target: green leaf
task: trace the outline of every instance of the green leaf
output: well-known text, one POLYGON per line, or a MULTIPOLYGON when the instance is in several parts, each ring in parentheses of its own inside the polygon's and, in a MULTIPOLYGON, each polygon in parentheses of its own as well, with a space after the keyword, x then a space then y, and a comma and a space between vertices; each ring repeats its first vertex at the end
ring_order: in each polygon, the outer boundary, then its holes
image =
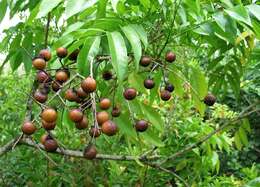
POLYGON ((245 7, 249 10, 249 12, 255 16, 259 21, 260 19, 260 5, 252 4, 245 7))
POLYGON ((143 27, 141 25, 137 25, 135 24, 130 26, 133 27, 139 36, 139 37, 143 44, 145 48, 146 49, 148 45, 148 39, 147 34, 143 27))
POLYGON ((79 22, 79 21, 75 23, 70 25, 65 29, 67 30, 63 33, 63 37, 64 36, 72 32, 81 28, 84 24, 84 22, 79 22))
POLYGON ((157 112, 155 108, 151 107, 150 105, 142 104, 141 106, 144 114, 146 118, 146 120, 150 122, 151 124, 152 122, 152 126, 153 126, 157 129, 162 132, 163 130, 164 122, 161 117, 161 115, 157 112))
POLYGON ((83 47, 80 51, 80 52, 77 59, 77 64, 79 73, 83 75, 83 76, 87 76, 89 73, 90 69, 89 62, 93 60, 97 54, 99 50, 101 37, 99 36, 98 36, 94 38, 90 37, 86 39, 83 47))
POLYGON ((13 71, 17 70, 17 68, 21 65, 23 57, 21 50, 17 50, 17 51, 10 59, 10 63, 12 70, 13 71))
POLYGON ((119 32, 115 31, 116 32, 107 33, 108 42, 111 56, 112 65, 116 73, 119 82, 122 82, 124 79, 125 75, 127 71, 128 63, 128 59, 126 46, 124 40, 122 36, 119 32))
POLYGON ((99 0, 98 3, 97 13, 96 16, 97 18, 101 18, 106 17, 106 11, 107 1, 109 0, 99 0))
POLYGON ((66 6, 65 11, 66 19, 67 19, 76 14, 94 5, 97 1, 98 0, 87 0, 89 1, 81 0, 68 0, 66 6))
POLYGON ((187 160, 185 159, 183 160, 176 165, 176 171, 179 171, 185 168, 187 164, 187 160))
POLYGON ((130 75, 129 73, 128 80, 129 86, 134 87, 132 88, 138 89, 136 90, 142 93, 146 93, 147 92, 143 85, 143 77, 142 77, 138 74, 134 72, 133 71, 130 75))
POLYGON ((112 7, 115 12, 117 12, 117 5, 120 0, 111 0, 112 7))
POLYGON ((8 7, 7 0, 4 0, 0 1, 0 24, 3 19, 6 13, 7 7, 8 7))
POLYGON ((238 21, 240 21, 250 26, 252 26, 250 17, 249 16, 247 9, 241 4, 229 10, 225 10, 225 12, 231 16, 233 18, 238 21))
POLYGON ((140 138, 144 140, 146 144, 151 146, 152 145, 159 147, 163 147, 164 145, 164 143, 163 143, 158 135, 158 134, 155 133, 151 128, 151 127, 143 133, 139 133, 140 138))
POLYGON ((200 67, 197 65, 191 67, 191 71, 190 82, 193 89, 191 89, 192 96, 194 100, 195 104, 195 106, 199 111, 201 115, 204 115, 205 108, 205 104, 202 102, 203 98, 207 95, 208 91, 208 84, 207 82, 204 74, 200 67))
POLYGON ((243 122, 241 126, 241 127, 247 131, 249 134, 251 132, 250 123, 248 119, 249 118, 245 118, 241 121, 243 122))
POLYGON ((218 161, 219 161, 219 157, 217 153, 214 151, 213 150, 211 159, 213 167, 215 167, 218 161))
POLYGON ((127 136, 132 138, 132 140, 135 140, 137 137, 137 135, 134 129, 133 125, 130 120, 129 115, 130 114, 124 113, 123 113, 119 116, 121 117, 115 118, 113 119, 119 127, 120 133, 122 133, 126 135, 127 136))
POLYGON ((57 7, 59 3, 64 2, 61 0, 42 0, 40 5, 38 15, 37 13, 37 18, 40 18, 45 16, 56 7, 57 7))
POLYGON ((124 27, 122 27, 122 29, 124 33, 128 39, 132 47, 132 50, 134 54, 135 60, 135 66, 137 72, 139 69, 139 62, 141 58, 142 53, 142 49, 141 44, 138 33, 135 30, 133 25, 128 25, 124 27))
POLYGON ((234 139, 235 143, 236 146, 238 150, 241 150, 242 148, 242 144, 240 140, 240 137, 238 132, 236 132, 235 135, 234 139))
POLYGON ((239 129, 239 136, 242 143, 246 146, 248 145, 248 141, 247 136, 245 131, 241 126, 239 129))
POLYGON ((171 71, 169 75, 169 79, 170 83, 172 83, 173 84, 175 88, 174 92, 180 97, 183 97, 184 91, 183 85, 184 83, 183 79, 185 79, 185 77, 181 75, 183 74, 175 67, 177 66, 175 66, 171 69, 174 71, 171 71))

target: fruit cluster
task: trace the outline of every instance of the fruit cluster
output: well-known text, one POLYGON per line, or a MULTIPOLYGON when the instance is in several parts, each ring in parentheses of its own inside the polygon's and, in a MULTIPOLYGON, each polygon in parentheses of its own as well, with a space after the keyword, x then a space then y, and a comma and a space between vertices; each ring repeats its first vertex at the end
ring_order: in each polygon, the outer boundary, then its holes
MULTIPOLYGON (((51 60, 52 56, 49 50, 44 49, 39 52, 39 55, 32 60, 32 64, 35 69, 37 69, 36 79, 38 86, 32 97, 36 103, 39 104, 42 110, 40 114, 41 126, 47 133, 43 134, 40 141, 48 152, 56 151, 59 147, 58 143, 51 133, 51 131, 55 129, 58 116, 58 112, 57 108, 53 108, 47 105, 54 97, 59 97, 63 104, 68 110, 68 118, 74 123, 76 128, 80 130, 88 129, 89 134, 91 138, 91 142, 86 147, 83 153, 84 157, 88 159, 92 159, 96 157, 97 153, 96 147, 92 143, 92 139, 99 137, 102 133, 108 136, 114 136, 118 131, 118 127, 114 121, 112 121, 113 117, 119 117, 121 113, 121 110, 119 106, 114 106, 114 103, 108 98, 100 98, 98 104, 96 101, 97 82, 92 76, 84 77, 79 75, 71 77, 69 65, 64 65, 63 61, 66 57, 71 61, 76 62, 79 52, 78 48, 68 56, 68 52, 66 48, 61 47, 56 50, 56 54, 61 65, 61 68, 55 70, 55 74, 51 75, 50 70, 47 69, 47 62, 51 60), (92 119, 93 121, 89 128, 89 119, 85 111, 90 108, 92 109, 92 119), (71 82, 75 80, 76 77, 81 79, 79 85, 81 86, 71 86, 71 82), (67 107, 65 100, 75 104, 73 107, 67 107), (106 111, 112 107, 111 114, 112 118, 110 118, 110 114, 106 111), (96 103, 101 111, 97 112, 96 108, 96 103), (51 91, 53 92, 53 97, 49 98, 51 91), (62 97, 61 95, 63 91, 64 95, 62 97)), ((171 94, 174 90, 174 86, 169 81, 165 81, 165 76, 160 91, 160 96, 163 101, 167 101, 171 98, 171 94)), ((25 121, 22 126, 22 132, 27 135, 32 135, 37 129, 35 124, 35 120, 31 121, 25 121)), ((149 122, 143 119, 140 119, 135 121, 134 127, 137 132, 145 132, 149 126, 149 122)), ((137 95, 137 91, 133 88, 129 87, 124 90, 123 97, 128 101, 135 99, 137 95)), ((148 56, 143 56, 140 61, 140 65, 147 68, 154 60, 148 56)), ((148 89, 153 89, 155 86, 155 82, 149 75, 147 79, 144 80, 144 87, 148 89)), ((211 106, 215 103, 216 99, 212 94, 208 94, 204 99, 204 103, 211 106)), ((176 55, 172 52, 167 52, 165 58, 166 62, 173 63, 176 59, 176 55)), ((102 77, 105 81, 113 79, 113 74, 109 71, 104 71, 102 77)), ((152 72, 158 64, 153 64, 152 72)))

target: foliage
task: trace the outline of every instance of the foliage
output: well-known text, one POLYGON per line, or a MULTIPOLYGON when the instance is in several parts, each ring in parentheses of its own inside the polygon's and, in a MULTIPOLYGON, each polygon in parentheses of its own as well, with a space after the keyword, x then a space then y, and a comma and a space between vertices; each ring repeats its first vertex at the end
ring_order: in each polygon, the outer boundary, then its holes
MULTIPOLYGON (((80 47, 79 55, 71 73, 79 73, 83 76, 90 75, 90 63, 98 56, 111 56, 111 61, 104 61, 94 65, 94 76, 98 84, 98 93, 100 97, 112 97, 110 93, 114 92, 113 102, 122 108, 122 115, 114 120, 118 125, 120 130, 119 134, 110 138, 102 135, 95 143, 101 153, 138 156, 156 147, 155 154, 165 157, 177 152, 186 146, 197 142, 203 137, 223 124, 239 116, 241 112, 259 100, 260 13, 260 5, 250 1, 224 1, 160 0, 156 1, 144 0, 139 1, 131 0, 92 0, 88 1, 78 0, 63 1, 59 0, 26 1, 20 0, 15 1, 4 0, 0 2, 0 22, 8 11, 10 17, 19 14, 22 18, 20 23, 4 31, 5 35, 0 45, 0 51, 6 54, 6 59, 1 63, 0 72, 9 65, 15 73, 22 65, 28 77, 15 74, 1 77, 0 94, 0 124, 1 134, 0 141, 2 145, 18 133, 25 114, 27 97, 25 93, 29 93, 35 71, 32 67, 31 60, 45 45, 47 40, 53 57, 48 64, 48 69, 56 69, 61 67, 54 50, 61 46, 67 48, 69 53, 80 47), (159 99, 158 91, 165 81, 171 82, 175 87, 173 98, 166 103, 159 99), (146 119, 152 124, 145 133, 136 134, 129 115, 137 119, 146 119), (125 87, 134 87, 139 92, 138 99, 127 103, 123 98, 122 93, 125 87), (153 56, 153 63, 163 63, 151 70, 138 65, 142 55, 153 56), (218 103, 208 108, 202 101, 209 91, 216 95, 218 103), (177 54, 177 61, 168 65, 164 60, 164 55, 169 49, 177 54), (104 70, 111 70, 116 77, 116 81, 104 81, 100 75, 104 70), (143 80, 149 76, 155 81, 156 87, 149 91, 144 88, 143 80), (50 17, 50 25, 47 39, 45 24, 50 17)), ((167 174, 143 165, 140 161, 132 162, 98 161, 88 162, 84 160, 50 155, 59 166, 47 163, 43 154, 37 150, 21 147, 1 158, 0 182, 7 186, 18 186, 22 185, 35 186, 46 184, 50 186, 88 186, 95 185, 111 186, 116 185, 143 186, 183 185, 180 181, 167 174)), ((232 123, 225 131, 216 134, 196 148, 181 157, 166 163, 167 168, 175 172, 187 181, 190 186, 257 186, 259 182, 259 157, 252 156, 257 146, 257 119, 260 115, 257 113, 232 123), (249 154, 249 161, 243 156, 249 154)), ((69 148, 82 150, 89 140, 87 131, 78 132, 66 116, 69 111, 65 110, 54 132, 58 139, 69 148)), ((43 132, 42 128, 33 137, 38 141, 43 132)), ((34 116, 40 111, 34 104, 34 116)), ((66 58, 64 62, 67 66, 71 62, 66 58)), ((52 106, 58 104, 54 99, 52 106)))

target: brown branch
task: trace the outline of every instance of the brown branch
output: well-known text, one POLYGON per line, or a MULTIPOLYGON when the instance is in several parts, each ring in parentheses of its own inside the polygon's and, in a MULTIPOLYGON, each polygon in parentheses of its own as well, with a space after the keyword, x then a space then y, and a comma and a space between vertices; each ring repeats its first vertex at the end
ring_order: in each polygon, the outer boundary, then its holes
POLYGON ((246 113, 244 113, 256 105, 258 103, 255 103, 248 107, 243 111, 240 113, 238 117, 232 120, 227 122, 220 127, 216 129, 210 133, 206 135, 197 142, 189 145, 177 152, 171 155, 162 161, 160 162, 160 166, 168 161, 172 160, 190 151, 201 144, 209 139, 214 135, 218 133, 224 129, 228 126, 231 125, 236 122, 250 115, 251 113, 256 112, 256 110, 250 111, 246 113))

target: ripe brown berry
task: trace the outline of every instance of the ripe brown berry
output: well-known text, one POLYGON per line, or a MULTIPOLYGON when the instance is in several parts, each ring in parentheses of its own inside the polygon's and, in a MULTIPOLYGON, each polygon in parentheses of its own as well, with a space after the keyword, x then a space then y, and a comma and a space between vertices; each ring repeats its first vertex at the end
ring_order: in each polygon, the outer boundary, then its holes
POLYGON ((108 108, 111 106, 111 102, 110 99, 106 98, 105 98, 101 99, 101 100, 99 104, 100 108, 104 110, 110 109, 108 108))
POLYGON ((171 93, 167 90, 163 90, 160 92, 160 96, 163 101, 168 101, 171 97, 171 93))
POLYGON ((47 94, 45 94, 41 92, 38 90, 34 93, 34 99, 40 103, 45 103, 46 102, 48 98, 47 94))
POLYGON ((43 70, 46 66, 46 62, 43 58, 37 57, 33 59, 32 63, 34 67, 35 68, 39 70, 43 70))
POLYGON ((141 60, 140 61, 140 65, 144 67, 150 66, 148 65, 151 63, 152 59, 150 57, 146 56, 142 56, 141 60))
POLYGON ((209 93, 209 94, 205 96, 204 101, 205 104, 209 106, 213 106, 216 101, 216 97, 212 94, 209 93))
POLYGON ((76 101, 80 100, 80 99, 77 94, 73 89, 70 89, 66 90, 64 98, 67 100, 72 101, 76 101))
POLYGON ((120 116, 121 112, 120 108, 118 107, 114 107, 111 112, 111 114, 113 117, 117 117, 120 116))
POLYGON ((57 92, 57 91, 61 89, 62 83, 55 80, 55 81, 52 82, 52 87, 53 91, 57 92))
POLYGON ((105 122, 104 122, 101 127, 102 128, 102 132, 107 135, 110 136, 112 136, 116 134, 118 130, 118 129, 117 125, 112 121, 110 120, 105 122))
POLYGON ((109 120, 109 114, 105 111, 100 111, 102 112, 98 112, 96 116, 98 124, 101 125, 105 122, 109 120))
POLYGON ((43 58, 45 61, 49 61, 51 58, 51 52, 47 49, 43 49, 39 52, 39 56, 43 58))
POLYGON ((46 130, 53 130, 56 126, 56 122, 47 122, 43 120, 42 121, 42 127, 46 130))
POLYGON ((168 90, 169 92, 173 92, 175 88, 174 87, 171 83, 167 83, 165 86, 165 90, 168 90))
POLYGON ((91 78, 92 77, 88 77, 82 81, 81 84, 82 89, 87 93, 90 93, 95 91, 96 89, 96 83, 95 79, 91 78))
POLYGON ((56 49, 56 53, 59 58, 65 58, 66 57, 68 53, 67 49, 63 47, 60 47, 56 49))
POLYGON ((176 60, 176 56, 175 53, 174 53, 171 51, 170 51, 166 53, 165 58, 166 61, 172 63, 170 62, 174 62, 176 60))
POLYGON ((45 150, 48 152, 55 152, 57 150, 58 146, 57 142, 53 139, 51 138, 47 138, 44 143, 45 150))
POLYGON ((46 122, 48 123, 55 122, 57 119, 58 115, 56 111, 57 110, 55 110, 51 108, 47 108, 43 110, 41 114, 41 118, 46 122))
POLYGON ((97 152, 96 147, 93 145, 89 145, 84 149, 83 156, 87 159, 91 160, 95 158, 96 158, 97 152))
POLYGON ((90 130, 89 129, 89 134, 91 137, 95 137, 96 138, 100 136, 101 135, 101 131, 97 128, 93 126, 92 126, 90 130))
POLYGON ((127 88, 124 92, 123 94, 125 98, 125 99, 129 100, 133 100, 136 96, 137 94, 135 89, 133 88, 127 88))
POLYGON ((144 120, 140 120, 136 122, 135 127, 136 131, 141 132, 147 131, 146 130, 148 127, 148 122, 144 120))
POLYGON ((102 75, 102 76, 104 80, 108 80, 112 79, 113 75, 111 71, 104 71, 102 75))
POLYGON ((65 82, 69 79, 69 74, 67 70, 60 69, 62 70, 58 70, 55 75, 55 77, 56 81, 64 83, 65 82))
POLYGON ((43 134, 40 139, 41 144, 45 145, 44 144, 45 142, 48 138, 48 134, 43 134))
POLYGON ((73 109, 69 111, 69 118, 74 122, 80 122, 83 118, 83 114, 81 110, 79 109, 73 109))
POLYGON ((80 86, 76 91, 78 97, 82 98, 83 99, 87 97, 88 95, 80 86))
POLYGON ((45 83, 50 82, 51 79, 50 78, 49 74, 46 72, 41 70, 37 72, 36 78, 39 83, 45 83))
POLYGON ((68 59, 72 61, 76 61, 79 53, 81 51, 78 49, 74 50, 68 57, 68 59))
POLYGON ((36 127, 33 122, 29 121, 27 121, 23 123, 22 128, 21 128, 23 133, 27 135, 31 135, 37 130, 36 127))
POLYGON ((85 129, 88 127, 88 120, 86 116, 83 116, 83 119, 79 122, 75 124, 76 128, 80 130, 85 129))
POLYGON ((145 80, 144 81, 144 86, 145 88, 150 89, 154 88, 155 84, 153 80, 151 79, 147 79, 145 80))

